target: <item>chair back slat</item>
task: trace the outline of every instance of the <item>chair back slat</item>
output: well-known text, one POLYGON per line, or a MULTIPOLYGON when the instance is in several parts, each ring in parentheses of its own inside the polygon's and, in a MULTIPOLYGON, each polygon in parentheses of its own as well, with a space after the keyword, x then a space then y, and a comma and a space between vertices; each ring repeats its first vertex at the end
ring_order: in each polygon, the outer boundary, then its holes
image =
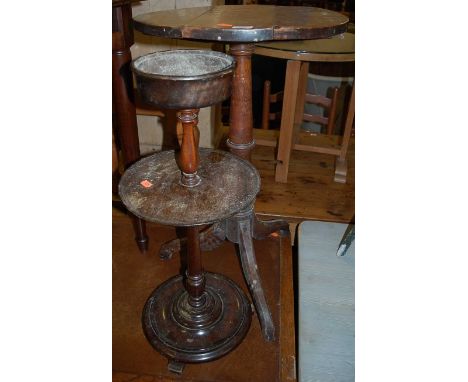
POLYGON ((305 98, 305 102, 314 104, 327 108, 331 106, 332 100, 326 97, 319 95, 312 94, 308 93, 306 93, 305 98))
POLYGON ((310 122, 319 123, 323 125, 327 125, 328 123, 328 118, 317 115, 315 115, 304 113, 303 116, 303 120, 306 121, 310 122))
MULTIPOLYGON (((333 88, 331 98, 316 94, 306 93, 304 99, 304 103, 311 104, 315 104, 322 108, 326 109, 327 118, 320 115, 315 115, 304 113, 302 119, 305 121, 317 123, 324 125, 326 128, 326 132, 329 136, 334 133, 334 127, 336 116, 338 96, 338 88, 333 88)), ((271 82, 267 80, 264 84, 262 119, 262 129, 269 129, 269 122, 281 119, 281 111, 272 113, 270 110, 270 104, 275 103, 282 102, 284 95, 284 90, 273 94, 271 92, 271 82)))

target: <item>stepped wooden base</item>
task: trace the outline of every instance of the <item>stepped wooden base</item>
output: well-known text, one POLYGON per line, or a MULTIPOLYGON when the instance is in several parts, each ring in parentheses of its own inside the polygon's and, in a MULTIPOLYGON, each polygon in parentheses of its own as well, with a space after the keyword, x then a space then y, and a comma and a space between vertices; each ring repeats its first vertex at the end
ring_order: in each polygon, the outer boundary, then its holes
POLYGON ((188 294, 185 288, 182 276, 173 277, 156 288, 147 301, 143 313, 142 319, 144 332, 151 345, 170 360, 180 363, 191 363, 211 361, 225 355, 239 344, 245 336, 250 326, 252 312, 248 300, 243 292, 233 281, 219 274, 205 273, 206 283, 202 300, 200 306, 192 306, 189 302, 188 294))
MULTIPOLYGON (((257 318, 253 316, 250 328, 246 336, 238 347, 217 360, 185 365, 182 376, 168 370, 168 359, 150 345, 144 334, 141 321, 143 306, 156 286, 166 281, 169 275, 180 274, 181 264, 185 262, 185 253, 177 254, 171 261, 163 262, 156 256, 141 256, 134 242, 131 221, 127 214, 113 207, 112 246, 113 250, 112 263, 113 280, 112 287, 112 358, 113 382, 131 381, 136 382, 161 381, 170 382, 194 381, 215 382, 223 381, 276 382, 294 382, 295 347, 294 342, 294 311, 292 273, 293 259, 289 237, 274 235, 262 241, 253 240, 260 275, 267 302, 272 314, 276 332, 276 341, 268 342, 263 340, 262 331, 257 318)), ((207 271, 223 274, 240 286, 249 299, 249 291, 241 270, 235 246, 225 240, 222 245, 214 250, 202 254, 204 267, 207 271)), ((155 253, 164 242, 176 236, 176 228, 147 223, 148 234, 151 238, 148 253, 155 253)))

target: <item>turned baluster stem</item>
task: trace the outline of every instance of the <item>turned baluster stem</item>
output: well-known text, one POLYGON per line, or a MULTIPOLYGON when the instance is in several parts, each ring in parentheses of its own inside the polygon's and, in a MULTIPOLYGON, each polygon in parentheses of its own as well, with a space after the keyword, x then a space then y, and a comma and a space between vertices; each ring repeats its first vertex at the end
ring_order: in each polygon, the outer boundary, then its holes
POLYGON ((196 186, 201 183, 201 178, 197 175, 197 171, 199 164, 199 153, 198 148, 199 144, 198 117, 199 109, 187 109, 185 110, 181 110, 178 114, 178 119, 181 121, 183 129, 183 136, 180 151, 178 154, 177 162, 182 174, 180 182, 183 186, 190 187, 196 186))
POLYGON ((205 292, 205 280, 201 257, 199 235, 199 227, 197 226, 187 228, 187 259, 186 282, 186 289, 189 295, 188 302, 191 306, 196 308, 202 306, 205 301, 204 290, 205 292))

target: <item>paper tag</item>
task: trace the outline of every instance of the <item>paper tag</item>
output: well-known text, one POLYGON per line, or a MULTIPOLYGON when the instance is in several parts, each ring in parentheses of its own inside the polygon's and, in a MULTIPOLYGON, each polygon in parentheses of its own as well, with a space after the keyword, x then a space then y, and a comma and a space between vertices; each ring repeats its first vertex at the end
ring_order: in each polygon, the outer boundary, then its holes
POLYGON ((141 181, 140 183, 143 187, 148 188, 149 188, 153 185, 150 181, 145 179, 146 180, 141 181))

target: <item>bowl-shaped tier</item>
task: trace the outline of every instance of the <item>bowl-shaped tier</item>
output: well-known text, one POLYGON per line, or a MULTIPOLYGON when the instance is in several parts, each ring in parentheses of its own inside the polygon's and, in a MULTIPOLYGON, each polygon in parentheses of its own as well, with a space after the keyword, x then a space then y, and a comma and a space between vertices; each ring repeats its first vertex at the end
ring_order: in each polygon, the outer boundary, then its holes
POLYGON ((253 164, 225 151, 200 148, 200 164, 197 172, 201 179, 201 183, 194 187, 186 187, 180 184, 181 173, 176 163, 174 151, 162 151, 139 160, 126 170, 119 183, 119 194, 123 203, 130 212, 144 220, 172 226, 191 226, 209 224, 225 219, 247 208, 253 203, 260 188, 260 177, 253 164))
POLYGON ((148 54, 140 57, 132 62, 132 69, 135 75, 138 90, 142 99, 146 104, 167 109, 195 109, 209 106, 221 102, 230 96, 233 71, 235 62, 232 57, 220 52, 203 50, 172 50, 148 54))

